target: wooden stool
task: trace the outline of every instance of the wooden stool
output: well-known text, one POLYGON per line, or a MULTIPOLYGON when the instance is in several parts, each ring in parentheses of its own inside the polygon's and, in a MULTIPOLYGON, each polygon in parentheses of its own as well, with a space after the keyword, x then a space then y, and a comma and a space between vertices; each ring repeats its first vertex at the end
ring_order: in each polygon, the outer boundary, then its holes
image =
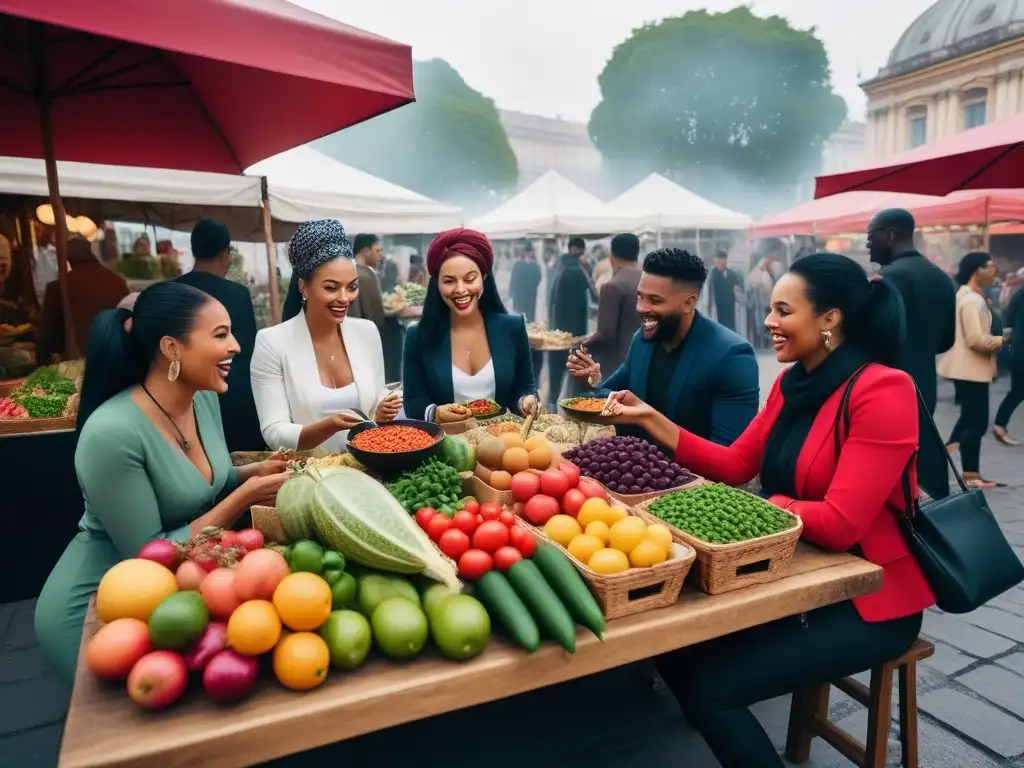
POLYGON ((918 768, 916 663, 934 654, 934 645, 919 638, 909 650, 900 657, 871 670, 870 688, 849 677, 809 688, 793 694, 785 756, 789 761, 800 764, 809 760, 812 738, 820 737, 861 768, 884 768, 886 762, 894 670, 899 672, 899 719, 903 768, 918 768), (828 720, 829 693, 831 684, 869 709, 867 742, 865 746, 828 720))

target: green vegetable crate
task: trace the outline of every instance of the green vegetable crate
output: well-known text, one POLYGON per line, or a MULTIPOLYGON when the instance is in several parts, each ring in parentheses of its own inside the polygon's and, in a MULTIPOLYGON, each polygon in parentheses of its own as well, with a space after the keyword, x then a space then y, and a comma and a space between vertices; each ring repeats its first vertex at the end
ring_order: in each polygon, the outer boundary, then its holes
MULTIPOLYGON (((802 531, 802 520, 786 510, 777 510, 792 520, 792 527, 774 534, 726 544, 714 544, 687 533, 652 514, 648 509, 663 497, 646 500, 631 510, 648 523, 663 523, 671 530, 674 541, 692 548, 696 551, 696 564, 690 573, 690 580, 703 592, 712 595, 774 581, 786 575, 802 531)), ((732 493, 748 495, 760 503, 768 504, 763 499, 738 488, 732 488, 732 493)), ((692 493, 700 484, 678 493, 692 493)))
POLYGON ((696 558, 695 549, 690 545, 674 542, 668 561, 649 567, 632 567, 618 574, 608 575, 598 574, 570 554, 566 549, 546 535, 543 530, 519 517, 518 524, 531 531, 541 540, 559 548, 568 558, 587 583, 601 607, 606 619, 611 620, 655 609, 671 606, 677 602, 687 576, 696 558))

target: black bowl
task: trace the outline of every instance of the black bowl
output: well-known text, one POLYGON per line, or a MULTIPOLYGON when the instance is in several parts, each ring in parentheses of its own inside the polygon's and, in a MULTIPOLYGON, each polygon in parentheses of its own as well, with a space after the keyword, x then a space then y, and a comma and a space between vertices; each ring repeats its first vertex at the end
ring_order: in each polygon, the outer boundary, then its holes
POLYGON ((370 422, 364 422, 351 429, 348 434, 348 449, 357 460, 372 471, 384 477, 392 477, 419 467, 431 457, 440 454, 442 450, 442 441, 446 434, 440 425, 425 421, 401 419, 382 425, 375 425, 370 422), (408 426, 422 430, 434 438, 434 443, 426 448, 397 453, 382 453, 363 450, 353 445, 352 441, 359 433, 379 427, 384 428, 391 426, 408 426))

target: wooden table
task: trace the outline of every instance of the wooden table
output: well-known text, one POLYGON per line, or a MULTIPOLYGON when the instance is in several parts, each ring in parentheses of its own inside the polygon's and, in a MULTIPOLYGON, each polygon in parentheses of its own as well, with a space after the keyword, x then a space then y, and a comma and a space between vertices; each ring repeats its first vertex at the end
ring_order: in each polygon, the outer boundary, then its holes
MULTIPOLYGON (((576 653, 571 655, 549 641, 532 656, 497 639, 480 658, 460 664, 426 654, 417 661, 402 664, 375 660, 351 674, 333 672, 323 687, 310 693, 290 693, 270 679, 263 680, 251 698, 239 705, 220 709, 195 693, 166 712, 149 714, 134 707, 121 686, 99 683, 80 663, 63 737, 59 768, 146 766, 224 768, 251 765, 378 730, 589 675, 760 624, 878 590, 882 582, 881 568, 850 555, 825 553, 801 544, 788 577, 776 582, 711 597, 686 589, 677 605, 609 622, 604 644, 583 629, 578 632, 576 653)), ((95 631, 95 619, 89 614, 84 639, 95 631)))

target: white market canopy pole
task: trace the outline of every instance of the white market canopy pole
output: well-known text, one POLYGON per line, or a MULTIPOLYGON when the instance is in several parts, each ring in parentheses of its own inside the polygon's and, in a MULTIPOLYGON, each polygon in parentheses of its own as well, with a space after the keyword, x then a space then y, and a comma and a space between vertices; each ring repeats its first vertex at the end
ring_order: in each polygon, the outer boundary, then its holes
POLYGON ((714 203, 679 185, 660 174, 653 173, 613 200, 611 204, 622 212, 642 219, 645 227, 656 232, 664 230, 744 230, 750 227, 751 218, 744 214, 736 212, 714 203))

